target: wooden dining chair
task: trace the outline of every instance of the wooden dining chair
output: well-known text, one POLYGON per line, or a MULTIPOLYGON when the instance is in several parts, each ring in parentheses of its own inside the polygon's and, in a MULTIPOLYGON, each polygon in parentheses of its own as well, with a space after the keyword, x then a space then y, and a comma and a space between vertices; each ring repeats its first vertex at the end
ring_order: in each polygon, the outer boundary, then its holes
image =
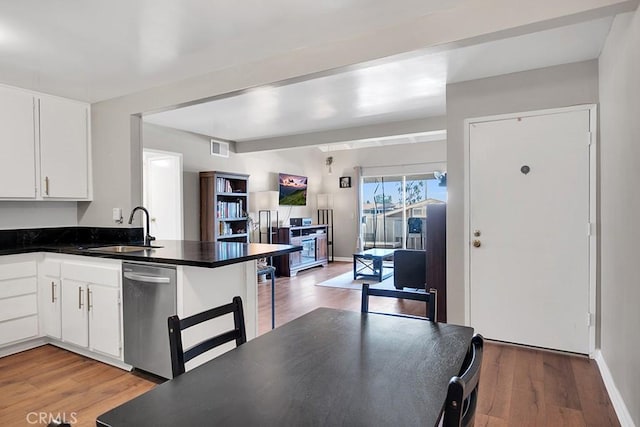
POLYGON ((221 345, 236 340, 236 346, 240 346, 246 342, 246 334, 242 302, 241 297, 235 296, 231 303, 221 306, 181 319, 176 315, 172 316, 168 318, 168 326, 173 378, 177 377, 185 372, 185 363, 199 355, 221 345), (234 322, 234 329, 224 332, 200 342, 191 347, 186 350, 183 349, 182 336, 182 331, 189 328, 207 321, 233 312, 234 322))
MULTIPOLYGON (((422 301, 426 302, 426 319, 432 321, 436 321, 437 317, 437 291, 433 288, 428 291, 422 290, 411 291, 392 289, 383 289, 373 288, 368 284, 362 284, 361 313, 369 313, 369 296, 392 297, 392 298, 422 301)), ((417 316, 410 316, 402 314, 390 313, 380 313, 384 314, 403 317, 419 317, 417 316)))
POLYGON ((463 427, 472 426, 474 422, 483 352, 483 338, 480 334, 476 334, 472 339, 470 350, 463 365, 461 376, 454 376, 449 383, 447 396, 445 404, 442 427, 463 427))

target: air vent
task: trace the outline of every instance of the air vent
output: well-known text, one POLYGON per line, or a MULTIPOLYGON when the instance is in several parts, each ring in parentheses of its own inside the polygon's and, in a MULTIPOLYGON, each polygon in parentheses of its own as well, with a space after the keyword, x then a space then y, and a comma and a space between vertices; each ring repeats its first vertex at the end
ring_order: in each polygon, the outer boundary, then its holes
POLYGON ((213 156, 224 157, 229 157, 229 143, 227 142, 222 141, 214 139, 211 139, 211 155, 213 156))

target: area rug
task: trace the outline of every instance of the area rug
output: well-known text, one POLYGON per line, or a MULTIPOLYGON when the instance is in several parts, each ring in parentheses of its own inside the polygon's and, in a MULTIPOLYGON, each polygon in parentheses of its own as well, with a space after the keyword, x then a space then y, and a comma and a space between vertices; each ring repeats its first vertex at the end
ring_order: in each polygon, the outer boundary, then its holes
MULTIPOLYGON (((392 275, 381 282, 378 282, 372 279, 363 279, 353 280, 353 270, 332 278, 315 285, 319 286, 341 288, 358 290, 362 290, 362 283, 369 283, 372 288, 391 289, 395 289, 392 275)), ((384 274, 392 272, 392 269, 383 269, 384 274)))

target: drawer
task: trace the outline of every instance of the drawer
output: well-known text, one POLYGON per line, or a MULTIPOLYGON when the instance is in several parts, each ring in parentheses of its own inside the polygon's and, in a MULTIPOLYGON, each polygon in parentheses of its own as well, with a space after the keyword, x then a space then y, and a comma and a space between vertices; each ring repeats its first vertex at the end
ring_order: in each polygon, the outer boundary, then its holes
POLYGON ((37 279, 34 277, 28 277, 24 278, 12 279, 4 280, 0 280, 0 299, 2 299, 16 296, 21 295, 36 293, 37 289, 37 279))
POLYGON ((117 287, 119 286, 121 273, 118 268, 87 264, 83 264, 69 263, 65 262, 62 266, 62 279, 69 279, 83 283, 91 283, 117 287))
POLYGON ((38 316, 31 316, 18 319, 11 320, 3 322, 0 322, 0 345, 7 344, 12 342, 34 337, 38 335, 38 316))
POLYGON ((7 264, 0 264, 0 280, 12 279, 17 278, 35 276, 37 273, 36 261, 28 261, 26 262, 18 262, 7 264))
POLYGON ((21 317, 37 314, 37 298, 35 294, 25 295, 0 300, 0 322, 21 317))
POLYGON ((61 261, 44 260, 46 261, 41 262, 39 266, 39 272, 41 276, 46 276, 58 278, 60 277, 61 269, 61 261))

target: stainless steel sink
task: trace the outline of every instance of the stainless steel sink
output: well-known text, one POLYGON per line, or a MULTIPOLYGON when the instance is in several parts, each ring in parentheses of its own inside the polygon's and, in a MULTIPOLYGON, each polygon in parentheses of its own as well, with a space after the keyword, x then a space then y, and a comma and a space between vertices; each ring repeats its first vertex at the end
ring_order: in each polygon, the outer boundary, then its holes
POLYGON ((161 248, 163 246, 154 246, 132 245, 115 245, 111 246, 99 247, 88 249, 88 251, 102 252, 123 253, 135 252, 139 252, 152 249, 161 248))

